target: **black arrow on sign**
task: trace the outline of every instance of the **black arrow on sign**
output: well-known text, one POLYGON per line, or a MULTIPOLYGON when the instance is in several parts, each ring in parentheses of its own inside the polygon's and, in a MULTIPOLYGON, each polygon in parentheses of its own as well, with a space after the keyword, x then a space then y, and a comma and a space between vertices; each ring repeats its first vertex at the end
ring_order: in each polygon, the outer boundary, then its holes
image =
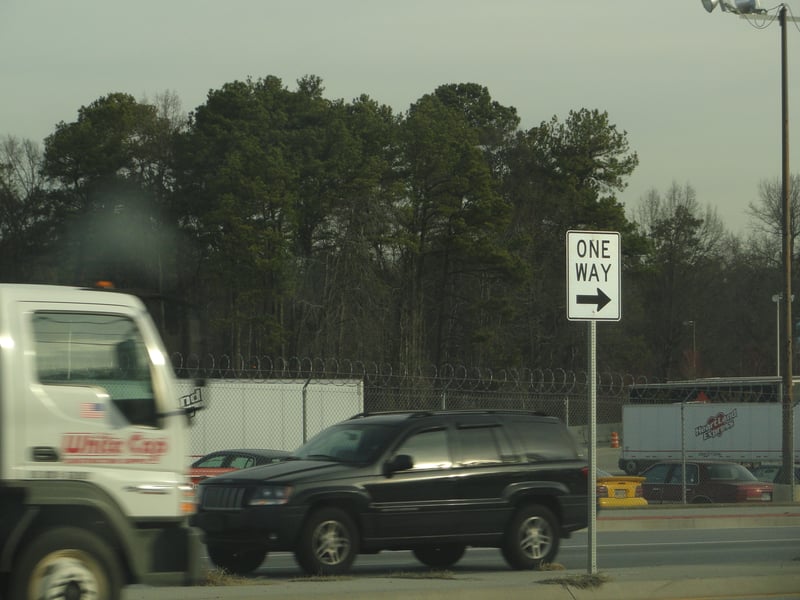
POLYGON ((599 288, 597 288, 597 295, 576 295, 577 304, 597 304, 597 311, 601 310, 605 306, 609 303, 611 299, 599 288))

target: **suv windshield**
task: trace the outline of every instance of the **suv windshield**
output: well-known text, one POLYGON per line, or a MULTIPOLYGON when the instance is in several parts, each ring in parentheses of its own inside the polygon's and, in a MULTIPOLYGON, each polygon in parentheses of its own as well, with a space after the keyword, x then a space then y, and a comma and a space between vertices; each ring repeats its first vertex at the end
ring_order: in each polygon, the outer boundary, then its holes
POLYGON ((304 459, 327 460, 348 462, 369 463, 377 459, 391 439, 391 431, 393 427, 385 425, 351 422, 345 422, 322 431, 293 453, 294 457, 304 459))

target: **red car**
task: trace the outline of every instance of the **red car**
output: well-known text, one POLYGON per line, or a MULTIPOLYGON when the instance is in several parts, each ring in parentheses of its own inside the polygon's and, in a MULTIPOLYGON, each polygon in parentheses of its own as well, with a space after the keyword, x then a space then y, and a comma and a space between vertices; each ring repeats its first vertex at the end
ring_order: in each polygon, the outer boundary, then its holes
POLYGON ((270 449, 231 449, 212 452, 198 459, 190 465, 189 473, 192 482, 195 486, 204 479, 237 470, 286 460, 292 454, 286 451, 270 449))
MULTIPOLYGON (((727 503, 750 502, 772 502, 773 484, 760 481, 745 467, 736 463, 719 461, 686 461, 686 503, 727 503)), ((645 499, 651 504, 683 502, 683 480, 682 461, 656 463, 642 473, 645 479, 642 485, 645 499)))

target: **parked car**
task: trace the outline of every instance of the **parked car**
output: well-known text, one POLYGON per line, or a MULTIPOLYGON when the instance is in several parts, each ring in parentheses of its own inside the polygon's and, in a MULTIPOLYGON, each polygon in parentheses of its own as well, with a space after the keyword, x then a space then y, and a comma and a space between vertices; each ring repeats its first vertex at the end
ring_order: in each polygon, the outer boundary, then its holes
POLYGON ((566 426, 558 419, 526 411, 435 411, 363 414, 327 428, 293 453, 293 459, 205 480, 199 486, 197 511, 190 522, 204 531, 209 557, 214 564, 232 573, 245 574, 259 568, 269 551, 292 551, 302 569, 309 574, 337 575, 347 572, 357 554, 399 549, 410 550, 423 564, 441 569, 454 565, 469 546, 500 548, 508 564, 514 569, 531 569, 554 560, 562 538, 588 525, 588 470, 566 426))
POLYGON ((596 495, 598 506, 602 508, 614 508, 638 506, 646 506, 648 503, 643 494, 642 484, 646 478, 640 476, 614 475, 597 468, 596 475, 596 495))
MULTIPOLYGON (((737 463, 720 461, 686 461, 686 503, 695 503, 772 502, 773 485, 757 480, 749 470, 737 463)), ((658 462, 641 473, 645 479, 643 486, 644 497, 650 504, 667 503, 678 503, 683 501, 683 475, 682 462, 658 462)))
MULTIPOLYGON (((763 464, 751 469, 751 471, 756 478, 760 481, 775 483, 781 483, 783 480, 782 476, 783 470, 782 465, 769 465, 763 464)), ((794 479, 795 484, 800 484, 800 464, 795 464, 794 479)))
POLYGON ((292 454, 286 451, 270 449, 229 449, 212 452, 198 459, 191 464, 189 471, 192 483, 196 485, 207 478, 245 468, 277 462, 287 459, 292 454))

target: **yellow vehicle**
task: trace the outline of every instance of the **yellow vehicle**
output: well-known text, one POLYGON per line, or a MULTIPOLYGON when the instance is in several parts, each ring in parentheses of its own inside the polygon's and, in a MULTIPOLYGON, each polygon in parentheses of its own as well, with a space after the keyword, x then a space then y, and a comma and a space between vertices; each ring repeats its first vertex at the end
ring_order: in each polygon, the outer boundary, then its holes
POLYGON ((596 494, 598 506, 604 508, 615 508, 645 506, 649 503, 643 496, 642 483, 645 477, 624 475, 613 475, 605 471, 598 469, 596 479, 596 494))

